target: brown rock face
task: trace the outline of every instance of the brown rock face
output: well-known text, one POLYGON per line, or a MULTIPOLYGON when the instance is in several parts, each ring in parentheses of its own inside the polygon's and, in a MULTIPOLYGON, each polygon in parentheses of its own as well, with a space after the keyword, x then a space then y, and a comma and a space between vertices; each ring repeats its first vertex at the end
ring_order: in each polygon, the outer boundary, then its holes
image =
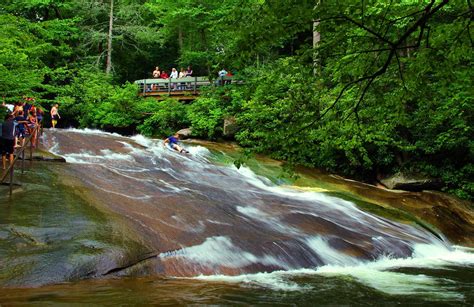
POLYGON ((209 162, 211 153, 203 146, 190 146, 191 155, 181 155, 162 148, 161 140, 153 141, 139 137, 129 138, 97 132, 57 131, 46 131, 45 146, 53 152, 66 158, 70 165, 62 176, 78 179, 92 191, 97 207, 118 217, 140 236, 152 253, 157 254, 150 260, 156 273, 178 276, 191 276, 216 273, 233 275, 242 273, 313 267, 326 264, 348 264, 370 260, 386 254, 402 257, 411 255, 415 244, 427 244, 448 245, 421 227, 394 222, 382 217, 361 211, 351 202, 325 194, 274 186, 265 178, 257 176, 245 167, 238 170, 232 166, 219 166, 209 162))

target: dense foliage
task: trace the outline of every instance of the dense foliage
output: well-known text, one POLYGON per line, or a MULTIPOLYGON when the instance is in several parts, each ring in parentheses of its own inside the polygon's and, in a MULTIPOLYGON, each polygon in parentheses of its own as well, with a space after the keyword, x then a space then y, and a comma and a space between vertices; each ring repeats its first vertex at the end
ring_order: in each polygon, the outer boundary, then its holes
POLYGON ((138 132, 149 135, 162 136, 190 125, 195 136, 215 139, 222 137, 224 118, 235 117, 240 127, 235 139, 244 147, 296 164, 318 167, 368 181, 400 171, 414 172, 442 179, 445 190, 467 199, 474 199, 474 112, 472 74, 473 45, 471 26, 474 11, 470 0, 336 1, 226 0, 148 0, 24 0, 18 1, 8 0, 0 4, 0 90, 6 101, 16 101, 23 95, 33 95, 46 107, 58 101, 69 125, 138 132), (239 77, 245 80, 245 85, 211 88, 192 104, 187 105, 171 100, 161 101, 138 99, 133 81, 148 76, 156 64, 165 69, 190 65, 198 75, 214 75, 222 67, 237 71, 239 77), (105 74, 108 25, 113 1, 112 74, 105 74))

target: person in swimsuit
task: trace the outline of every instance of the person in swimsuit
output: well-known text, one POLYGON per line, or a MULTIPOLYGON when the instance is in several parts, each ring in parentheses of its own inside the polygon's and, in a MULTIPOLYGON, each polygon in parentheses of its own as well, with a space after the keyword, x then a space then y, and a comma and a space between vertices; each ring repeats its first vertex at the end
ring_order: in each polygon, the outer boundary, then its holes
POLYGON ((24 116, 23 111, 19 110, 17 115, 14 119, 17 123, 15 135, 15 148, 18 147, 22 147, 24 144, 25 139, 26 135, 26 129, 25 124, 29 123, 24 116))
POLYGON ((169 137, 164 140, 163 144, 166 146, 168 146, 173 149, 181 153, 189 153, 189 151, 188 151, 179 145, 179 135, 180 134, 176 133, 174 135, 169 137))
POLYGON ((153 72, 153 74, 152 72, 153 78, 160 78, 161 73, 160 72, 160 68, 157 66, 153 72))
POLYGON ((52 128, 55 128, 56 125, 58 120, 61 118, 58 112, 58 104, 55 104, 51 110, 50 115, 51 113, 52 124, 52 128))
POLYGON ((6 170, 6 158, 8 154, 8 159, 11 166, 13 164, 14 156, 14 148, 16 123, 12 114, 6 115, 5 122, 1 125, 2 133, 1 142, 3 169, 6 170))

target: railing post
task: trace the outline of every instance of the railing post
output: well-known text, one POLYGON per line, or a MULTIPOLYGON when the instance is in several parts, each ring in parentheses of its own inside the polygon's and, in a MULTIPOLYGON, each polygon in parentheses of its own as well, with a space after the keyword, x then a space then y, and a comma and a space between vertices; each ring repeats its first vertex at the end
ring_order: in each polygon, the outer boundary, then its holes
POLYGON ((171 92, 171 76, 169 79, 168 94, 169 96, 171 92))
POLYGON ((146 94, 146 79, 144 79, 143 86, 143 96, 147 95, 146 94))
POLYGON ((14 168, 13 164, 11 165, 10 166, 10 187, 9 187, 10 189, 9 194, 10 192, 10 197, 12 196, 13 184, 13 176, 14 168))
POLYGON ((39 143, 40 131, 39 127, 40 127, 38 123, 38 127, 35 130, 35 148, 38 148, 39 143))
POLYGON ((193 77, 195 78, 194 83, 194 95, 196 95, 197 85, 197 76, 193 77))
POLYGON ((30 158, 30 167, 31 167, 33 159, 32 160, 33 154, 33 144, 31 140, 31 137, 30 139, 30 156, 29 154, 30 158))
POLYGON ((22 153, 22 158, 21 169, 22 175, 24 172, 24 147, 21 148, 22 152, 21 155, 22 153))

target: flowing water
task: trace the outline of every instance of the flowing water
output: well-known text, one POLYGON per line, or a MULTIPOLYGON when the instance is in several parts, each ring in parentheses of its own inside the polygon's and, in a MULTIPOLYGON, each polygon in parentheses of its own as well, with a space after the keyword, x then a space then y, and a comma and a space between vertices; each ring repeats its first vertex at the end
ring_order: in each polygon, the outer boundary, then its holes
POLYGON ((288 181, 250 167, 235 168, 226 154, 198 145, 188 144, 191 155, 182 155, 164 148, 160 141, 137 136, 130 138, 98 131, 72 130, 47 131, 42 143, 53 153, 65 157, 68 164, 38 167, 23 179, 26 183, 15 192, 12 200, 1 199, 0 226, 0 303, 40 302, 45 303, 61 302, 153 304, 196 303, 283 303, 361 304, 368 301, 389 302, 433 302, 474 304, 474 253, 472 249, 452 245, 443 235, 416 219, 394 218, 364 210, 355 202, 339 197, 324 186, 303 189, 291 186, 288 181))

